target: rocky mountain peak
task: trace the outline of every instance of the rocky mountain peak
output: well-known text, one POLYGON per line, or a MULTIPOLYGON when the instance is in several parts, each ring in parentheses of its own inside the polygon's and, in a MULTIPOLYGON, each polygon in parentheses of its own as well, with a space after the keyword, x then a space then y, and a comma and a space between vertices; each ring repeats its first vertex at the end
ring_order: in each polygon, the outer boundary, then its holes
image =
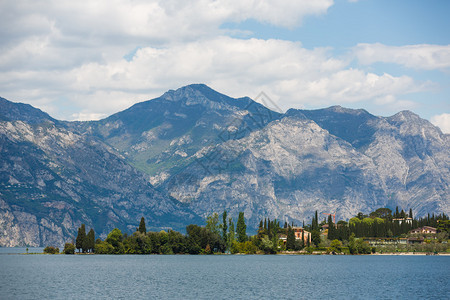
POLYGON ((399 124, 407 122, 418 122, 422 123, 423 119, 422 119, 416 114, 408 110, 403 110, 405 111, 401 111, 394 115, 388 118, 388 120, 389 122, 399 124))
POLYGON ((222 102, 226 102, 233 99, 212 89, 204 84, 192 84, 180 88, 176 90, 170 90, 163 94, 160 98, 169 101, 183 101, 189 103, 201 103, 207 101, 222 102))
POLYGON ((46 113, 43 112, 39 109, 35 108, 29 104, 19 103, 12 102, 0 97, 0 120, 5 121, 22 121, 26 122, 30 124, 37 124, 45 122, 49 122, 53 123, 57 121, 52 118, 46 113))

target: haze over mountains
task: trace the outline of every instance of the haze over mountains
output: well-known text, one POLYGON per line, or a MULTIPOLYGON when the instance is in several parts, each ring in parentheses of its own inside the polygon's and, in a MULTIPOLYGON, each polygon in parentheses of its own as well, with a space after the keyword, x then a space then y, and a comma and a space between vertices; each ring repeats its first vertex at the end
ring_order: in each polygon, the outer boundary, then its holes
POLYGON ((155 99, 140 103, 100 121, 80 122, 66 122, 55 120, 43 112, 30 106, 0 99, 0 246, 61 244, 72 239, 82 222, 103 237, 115 226, 125 231, 134 231, 142 215, 146 218, 148 226, 181 230, 186 224, 199 223, 209 214, 226 210, 234 217, 243 210, 249 227, 256 227, 261 218, 270 217, 299 223, 310 218, 315 210, 322 212, 336 212, 339 219, 346 219, 361 211, 367 213, 380 207, 412 209, 417 216, 431 212, 450 214, 450 135, 443 134, 437 127, 407 110, 387 118, 374 116, 364 110, 347 109, 338 106, 312 111, 291 109, 284 114, 277 113, 248 98, 234 99, 221 94, 204 85, 189 85, 155 99))

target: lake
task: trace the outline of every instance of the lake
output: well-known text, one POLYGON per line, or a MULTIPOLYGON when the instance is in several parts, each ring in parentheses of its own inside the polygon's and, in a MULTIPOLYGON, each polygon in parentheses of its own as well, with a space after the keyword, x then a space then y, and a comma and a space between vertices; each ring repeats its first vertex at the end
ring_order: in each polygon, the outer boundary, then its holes
POLYGON ((450 299, 450 256, 305 256, 283 255, 217 255, 211 256, 165 255, 29 255, 11 254, 6 254, 4 249, 0 249, 0 299, 112 299, 303 299, 450 299))

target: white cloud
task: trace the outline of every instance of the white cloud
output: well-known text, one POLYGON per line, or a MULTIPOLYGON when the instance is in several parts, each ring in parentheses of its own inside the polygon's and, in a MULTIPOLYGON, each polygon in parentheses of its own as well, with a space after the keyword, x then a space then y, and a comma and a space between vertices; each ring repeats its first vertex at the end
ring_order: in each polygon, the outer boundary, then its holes
POLYGON ((388 74, 379 75, 348 67, 348 62, 334 58, 328 49, 323 48, 311 50, 303 48, 300 43, 285 41, 252 39, 244 40, 221 36, 216 38, 194 42, 174 44, 166 47, 144 47, 137 50, 132 60, 120 59, 109 59, 104 62, 87 63, 67 71, 49 72, 7 72, 0 75, 0 82, 8 82, 12 90, 27 82, 28 88, 40 90, 41 96, 47 94, 41 87, 64 86, 64 90, 53 90, 48 97, 61 98, 65 97, 74 105, 79 106, 81 115, 71 115, 72 118, 84 118, 88 115, 100 115, 114 113, 137 102, 161 95, 164 91, 192 83, 205 83, 222 92, 237 97, 246 95, 254 98, 259 92, 264 91, 283 109, 294 107, 316 107, 332 105, 337 102, 343 104, 376 99, 423 90, 427 88, 426 84, 421 84, 406 76, 395 77, 388 74))
POLYGON ((442 132, 449 134, 450 134, 450 113, 444 113, 442 114, 433 116, 430 120, 432 124, 439 127, 440 128, 442 132))
POLYGON ((99 120, 108 116, 106 114, 90 113, 76 113, 71 115, 71 120, 78 121, 86 121, 95 120, 99 120))
MULTIPOLYGON (((126 108, 134 103, 161 95, 164 91, 192 83, 205 83, 221 92, 238 97, 246 95, 254 98, 263 90, 284 109, 291 107, 317 107, 366 101, 379 102, 390 97, 394 99, 389 105, 405 107, 411 104, 404 100, 397 100, 397 96, 427 89, 427 84, 416 82, 412 77, 378 74, 348 67, 351 61, 334 57, 328 48, 304 49, 300 43, 278 40, 242 39, 227 37, 228 29, 220 27, 225 23, 253 19, 276 26, 289 27, 299 25, 305 16, 324 14, 332 4, 333 0, 301 1, 250 0, 246 1, 181 0, 147 1, 141 0, 87 1, 17 1, 0 1, 0 88, 3 96, 12 100, 25 101, 47 111, 57 118, 72 119, 97 118, 126 108), (135 50, 134 56, 123 57, 135 50)), ((354 51, 362 62, 371 63, 380 58, 368 52, 381 45, 360 45, 354 51)), ((442 55, 433 61, 435 65, 443 61, 442 55)))
POLYGON ((431 45, 425 44, 401 46, 388 46, 378 43, 373 44, 358 44, 354 49, 354 53, 361 64, 369 65, 377 62, 392 63, 403 65, 409 68, 427 70, 441 70, 450 69, 450 45, 431 45))

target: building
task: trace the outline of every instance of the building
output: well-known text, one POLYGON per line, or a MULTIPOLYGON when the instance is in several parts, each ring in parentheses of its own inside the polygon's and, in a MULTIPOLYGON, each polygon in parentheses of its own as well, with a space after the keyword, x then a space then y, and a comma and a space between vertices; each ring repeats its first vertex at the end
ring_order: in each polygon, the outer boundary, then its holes
POLYGON ((410 244, 423 244, 424 240, 424 238, 422 237, 410 237, 407 240, 409 245, 410 244))
POLYGON ((295 236, 296 240, 302 239, 302 236, 304 236, 304 241, 303 239, 304 244, 307 244, 309 240, 310 244, 311 242, 311 233, 305 230, 301 227, 292 227, 292 228, 294 231, 295 236))
MULTIPOLYGON (((303 241, 305 246, 308 242, 311 243, 311 233, 305 230, 301 227, 292 227, 295 237, 296 240, 301 240, 303 235, 304 235, 304 239, 303 241)), ((282 242, 285 243, 286 243, 287 239, 287 236, 283 234, 281 235, 280 236, 280 240, 284 241, 282 242)))
POLYGON ((413 221, 413 219, 408 217, 409 218, 395 218, 391 220, 394 221, 398 221, 400 225, 404 222, 411 225, 413 221))
POLYGON ((410 234, 435 234, 437 233, 437 229, 433 227, 428 226, 425 226, 409 231, 410 234))
POLYGON ((369 238, 364 238, 363 240, 366 242, 368 242, 370 246, 379 246, 398 245, 406 245, 408 242, 406 238, 397 238, 391 237, 393 238, 381 237, 371 237, 369 238))

